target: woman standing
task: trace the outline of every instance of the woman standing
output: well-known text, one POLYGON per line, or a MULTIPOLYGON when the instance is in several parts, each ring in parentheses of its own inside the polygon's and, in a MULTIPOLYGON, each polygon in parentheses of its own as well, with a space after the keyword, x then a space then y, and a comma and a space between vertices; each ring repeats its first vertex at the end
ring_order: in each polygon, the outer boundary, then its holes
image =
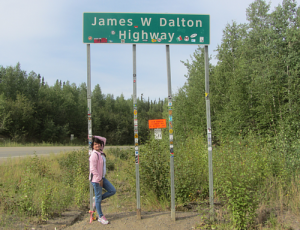
POLYGON ((93 186, 95 195, 95 204, 97 212, 99 216, 98 221, 103 224, 108 224, 109 222, 105 217, 102 212, 101 207, 101 201, 115 194, 116 190, 112 184, 105 178, 106 172, 106 156, 103 152, 104 147, 106 143, 106 138, 99 136, 94 136, 92 140, 92 148, 93 150, 90 156, 90 173, 89 178, 93 186), (106 191, 103 195, 102 193, 102 189, 103 187, 106 191))

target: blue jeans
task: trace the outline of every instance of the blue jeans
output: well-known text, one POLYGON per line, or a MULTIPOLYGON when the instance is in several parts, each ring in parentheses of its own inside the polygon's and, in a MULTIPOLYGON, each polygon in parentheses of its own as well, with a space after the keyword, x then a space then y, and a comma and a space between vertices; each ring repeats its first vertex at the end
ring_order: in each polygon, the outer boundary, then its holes
POLYGON ((103 187, 106 191, 103 195, 102 192, 102 188, 99 183, 93 182, 92 181, 93 188, 94 186, 95 200, 95 204, 97 212, 100 218, 104 215, 103 214, 101 208, 101 201, 115 194, 116 192, 116 190, 112 184, 105 178, 103 178, 103 187))

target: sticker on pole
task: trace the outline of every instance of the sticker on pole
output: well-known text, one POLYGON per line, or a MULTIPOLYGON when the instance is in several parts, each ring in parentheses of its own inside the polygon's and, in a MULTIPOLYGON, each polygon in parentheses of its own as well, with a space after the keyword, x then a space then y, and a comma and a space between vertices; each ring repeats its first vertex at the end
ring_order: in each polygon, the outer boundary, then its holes
POLYGON ((157 129, 166 128, 166 119, 156 119, 154 120, 148 120, 149 128, 150 129, 157 129))
POLYGON ((135 155, 135 164, 139 164, 139 155, 135 155))

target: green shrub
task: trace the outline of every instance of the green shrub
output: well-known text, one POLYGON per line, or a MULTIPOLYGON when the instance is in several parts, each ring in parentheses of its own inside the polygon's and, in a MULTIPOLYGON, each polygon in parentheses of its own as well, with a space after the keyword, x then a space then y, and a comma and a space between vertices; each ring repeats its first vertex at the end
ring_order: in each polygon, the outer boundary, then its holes
POLYGON ((62 171, 62 181, 65 181, 64 182, 72 187, 74 183, 76 175, 77 175, 78 171, 85 175, 88 180, 89 170, 89 157, 88 150, 86 149, 81 149, 83 150, 69 152, 61 156, 58 160, 60 167, 62 171))
POLYGON ((132 150, 117 148, 110 148, 109 150, 110 154, 112 154, 117 158, 121 159, 122 160, 127 160, 129 158, 130 154, 131 151, 132 153, 132 150))
POLYGON ((208 155, 207 146, 203 139, 199 136, 195 136, 190 138, 185 141, 177 143, 177 145, 175 141, 175 146, 174 153, 175 157, 174 161, 175 175, 175 180, 176 198, 179 203, 186 203, 194 200, 199 197, 203 199, 208 196, 208 155))
POLYGON ((15 163, 11 160, 8 160, 6 165, 0 165, 0 172, 3 176, 0 179, 0 212, 7 214, 14 214, 22 216, 37 216, 39 220, 44 221, 53 216, 58 215, 68 208, 76 206, 81 207, 87 206, 87 199, 89 191, 88 175, 89 171, 88 151, 84 149, 83 150, 44 157, 36 156, 21 159, 20 162, 15 163))
POLYGON ((256 139, 249 137, 247 143, 241 139, 224 142, 214 151, 214 187, 217 192, 218 196, 225 198, 225 201, 232 215, 232 219, 234 226, 238 229, 249 229, 254 223, 256 215, 256 210, 259 203, 259 191, 263 185, 266 179, 270 177, 272 173, 270 166, 269 149, 262 144, 256 139))
POLYGON ((155 140, 154 138, 150 138, 145 144, 145 145, 140 148, 139 160, 140 166, 140 175, 141 191, 146 194, 148 190, 151 190, 156 196, 158 200, 162 200, 170 197, 170 168, 169 164, 170 160, 170 151, 168 146, 168 142, 164 140, 155 140))
MULTIPOLYGON (((177 203, 183 204, 194 200, 198 197, 206 198, 208 193, 208 186, 207 149, 206 145, 202 138, 197 136, 189 139, 185 142, 176 143, 176 139, 174 142, 174 162, 175 184, 175 194, 177 203)), ((146 191, 151 190, 157 197, 157 199, 162 200, 166 198, 170 199, 170 158, 171 156, 168 135, 163 135, 166 137, 162 140, 156 140, 152 137, 140 150, 140 167, 141 175, 140 173, 141 188, 146 191)))

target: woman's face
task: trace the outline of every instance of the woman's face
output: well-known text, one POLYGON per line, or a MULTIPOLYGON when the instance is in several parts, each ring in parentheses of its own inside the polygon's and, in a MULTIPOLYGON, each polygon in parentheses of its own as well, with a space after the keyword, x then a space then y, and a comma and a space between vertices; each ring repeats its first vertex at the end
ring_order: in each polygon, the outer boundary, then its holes
POLYGON ((99 151, 101 146, 101 144, 99 143, 94 142, 93 147, 94 150, 99 151))

